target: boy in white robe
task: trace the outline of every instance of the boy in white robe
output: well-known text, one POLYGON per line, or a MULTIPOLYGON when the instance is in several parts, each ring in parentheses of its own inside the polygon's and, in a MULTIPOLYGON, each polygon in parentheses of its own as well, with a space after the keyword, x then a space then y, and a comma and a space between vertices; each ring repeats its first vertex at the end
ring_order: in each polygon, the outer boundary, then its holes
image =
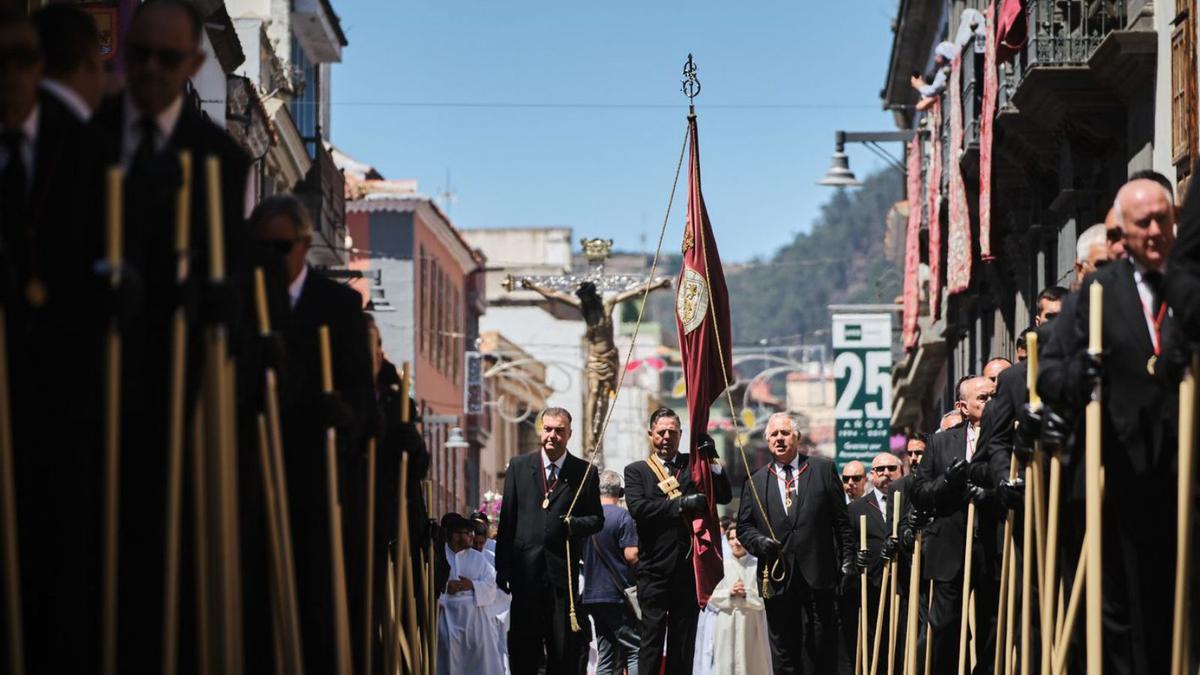
POLYGON ((496 613, 493 607, 499 595, 495 580, 495 570, 488 562, 486 556, 473 548, 474 525, 457 514, 449 514, 442 520, 447 540, 445 552, 449 573, 445 589, 439 599, 437 672, 441 675, 448 675, 468 673, 472 675, 504 675, 503 659, 495 622, 496 613))
POLYGON ((724 559, 724 577, 714 590, 704 614, 707 631, 704 648, 698 651, 695 672, 716 675, 755 675, 772 671, 765 607, 757 587, 755 577, 756 561, 737 540, 735 523, 731 523, 725 530, 727 547, 724 559))

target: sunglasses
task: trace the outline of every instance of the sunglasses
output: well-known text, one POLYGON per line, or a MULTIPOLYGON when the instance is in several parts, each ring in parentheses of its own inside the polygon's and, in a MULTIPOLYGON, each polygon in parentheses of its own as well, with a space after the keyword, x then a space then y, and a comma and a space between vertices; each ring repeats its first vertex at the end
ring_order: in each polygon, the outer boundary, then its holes
POLYGON ((842 478, 843 483, 858 482, 864 479, 866 475, 843 475, 842 478))
POLYGON ((919 457, 923 455, 925 451, 923 450, 910 450, 906 453, 911 456, 919 457))
POLYGON ((191 56, 191 52, 166 48, 155 48, 139 43, 129 43, 128 48, 129 59, 133 64, 144 65, 153 59, 166 69, 177 69, 185 60, 191 56))
POLYGON ((267 239, 263 240, 260 240, 260 243, 273 249, 283 255, 287 255, 292 251, 299 239, 267 239))
POLYGON ((0 49, 0 66, 14 65, 20 68, 29 68, 38 62, 40 58, 40 54, 37 49, 26 46, 15 46, 5 49, 0 49))
POLYGON ((897 471, 900 469, 899 465, 880 465, 882 466, 873 467, 872 471, 877 474, 883 474, 888 472, 897 471))
POLYGON ((1115 242, 1123 240, 1123 231, 1119 228, 1112 228, 1106 230, 1106 237, 1107 241, 1111 242, 1115 242))

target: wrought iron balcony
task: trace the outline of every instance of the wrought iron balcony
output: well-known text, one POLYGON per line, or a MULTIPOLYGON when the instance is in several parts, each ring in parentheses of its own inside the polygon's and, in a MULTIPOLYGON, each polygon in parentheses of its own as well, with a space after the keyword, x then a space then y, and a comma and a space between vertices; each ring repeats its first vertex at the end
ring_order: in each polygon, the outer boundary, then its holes
POLYGON ((1112 32, 1126 28, 1125 0, 1030 0, 1028 22, 1031 32, 1029 43, 1021 55, 1023 70, 1043 66, 1064 66, 1085 65, 1102 41, 1112 32))

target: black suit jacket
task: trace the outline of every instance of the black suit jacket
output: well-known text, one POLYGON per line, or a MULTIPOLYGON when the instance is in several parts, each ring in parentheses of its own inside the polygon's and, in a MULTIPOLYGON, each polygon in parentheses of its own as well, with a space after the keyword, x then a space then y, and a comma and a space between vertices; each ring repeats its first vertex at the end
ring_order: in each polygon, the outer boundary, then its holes
POLYGON ((951 581, 959 577, 962 571, 965 545, 966 515, 964 495, 943 489, 943 474, 954 461, 966 455, 966 425, 960 425, 930 437, 923 459, 912 474, 911 499, 916 507, 935 510, 937 517, 924 531, 921 575, 923 580, 951 581))
POLYGON ((1178 235, 1171 252, 1166 279, 1166 290, 1170 306, 1180 322, 1183 331, 1191 342, 1200 342, 1200 195, 1200 182, 1191 181, 1185 202, 1188 206, 1180 211, 1178 222, 1178 235))
POLYGON ((772 529, 783 545, 783 556, 787 571, 786 580, 773 584, 777 594, 785 591, 799 577, 813 590, 830 590, 838 583, 841 565, 853 560, 857 543, 847 512, 844 492, 833 462, 826 458, 800 455, 801 472, 796 479, 797 496, 792 515, 787 517, 770 464, 759 469, 744 483, 739 509, 737 530, 739 539, 759 560, 758 574, 761 579, 763 566, 770 567, 774 561, 766 559, 762 545, 772 529), (770 522, 770 527, 751 492, 756 489, 770 522))
MULTIPOLYGON (((892 530, 889 522, 885 522, 885 517, 879 506, 875 490, 849 503, 847 509, 852 529, 857 535, 861 517, 865 516, 867 520, 867 541, 870 558, 867 570, 868 583, 877 590, 880 586, 885 562, 880 555, 882 545, 891 534, 892 530)), ((889 512, 894 509, 890 498, 887 504, 889 512)))
MULTIPOLYGON (((678 565, 692 565, 692 530, 690 521, 682 516, 678 499, 672 500, 657 487, 658 480, 648 463, 656 460, 648 458, 627 465, 624 472, 626 505, 637 526, 639 546, 636 574, 640 595, 653 594, 659 591, 665 591, 678 565)), ((699 486, 691 480, 690 454, 677 454, 676 459, 685 463, 676 472, 682 496, 700 493, 699 486)), ((728 475, 713 473, 714 500, 718 504, 728 504, 733 497, 728 475)))
POLYGON ((549 507, 543 510, 542 502, 545 497, 540 449, 511 459, 506 471, 496 550, 496 568, 498 581, 508 583, 514 595, 523 592, 537 593, 552 585, 561 589, 567 588, 567 533, 562 521, 576 492, 580 492, 571 520, 571 573, 576 575, 581 568, 584 545, 588 537, 600 531, 603 525, 603 513, 599 499, 598 473, 588 470, 588 463, 568 452, 554 488, 549 495, 549 507))
MULTIPOLYGON (((1103 338, 1103 460, 1107 475, 1122 477, 1105 484, 1106 501, 1142 498, 1155 492, 1154 486, 1161 488, 1160 477, 1175 475, 1178 402, 1178 375, 1187 358, 1180 324, 1168 315, 1160 328, 1162 349, 1153 375, 1148 372, 1147 363, 1155 353, 1134 279, 1133 262, 1124 260, 1106 265, 1083 281, 1085 290, 1094 280, 1104 287, 1103 338)), ((1044 352, 1037 386, 1044 400, 1063 413, 1081 418, 1086 396, 1081 359, 1088 345, 1089 299, 1087 290, 1068 296, 1044 352)), ((1082 481, 1076 481, 1073 496, 1081 497, 1082 481)), ((1083 467, 1081 456, 1074 469, 1083 467)))

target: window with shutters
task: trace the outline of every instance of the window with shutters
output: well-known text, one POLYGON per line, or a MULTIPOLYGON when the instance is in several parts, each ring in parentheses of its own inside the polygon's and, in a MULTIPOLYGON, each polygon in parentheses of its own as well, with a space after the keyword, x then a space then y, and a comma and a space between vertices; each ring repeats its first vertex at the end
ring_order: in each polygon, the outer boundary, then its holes
POLYGON ((1197 88, 1195 22, 1195 0, 1175 0, 1176 14, 1173 24, 1171 43, 1172 153, 1179 183, 1179 194, 1185 194, 1192 167, 1197 158, 1197 88))

